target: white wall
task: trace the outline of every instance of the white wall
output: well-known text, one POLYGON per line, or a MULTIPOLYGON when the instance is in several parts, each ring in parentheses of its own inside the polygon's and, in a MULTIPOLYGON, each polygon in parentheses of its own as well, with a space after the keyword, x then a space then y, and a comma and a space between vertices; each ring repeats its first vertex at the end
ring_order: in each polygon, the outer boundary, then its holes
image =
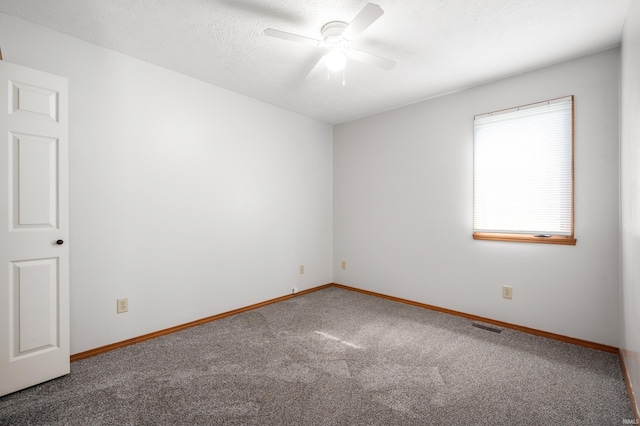
POLYGON ((70 165, 71 353, 79 352, 288 294, 294 285, 304 289, 331 282, 332 189, 331 185, 332 139, 331 126, 31 24, 0 13, 0 40, 5 60, 70 78, 70 165), (129 313, 116 315, 116 298, 129 297, 129 313), (299 275, 299 264, 305 264, 305 275, 299 275))
POLYGON ((640 22, 640 3, 632 1, 623 34, 622 47, 621 122, 621 225, 622 269, 622 330, 621 347, 630 376, 636 399, 640 397, 640 191, 640 22))
POLYGON ((352 286, 563 335, 615 346, 619 345, 619 267, 618 124, 619 49, 613 49, 597 54, 334 127, 334 281, 352 286), (576 246, 478 241, 472 240, 472 160, 474 115, 558 97, 575 94, 575 234, 578 241, 576 246), (501 285, 513 285, 513 301, 501 298, 501 285), (347 270, 340 269, 342 259, 347 262, 347 270))
MULTIPOLYGON (((332 138, 330 126, 66 36, 0 13, 0 42, 6 60, 70 78, 70 161, 72 354, 283 295, 295 284, 302 290, 332 281, 574 337, 617 346, 619 342, 618 133, 619 53, 616 49, 335 127, 332 138), (576 247, 471 240, 472 188, 472 115, 570 94, 576 96, 576 238, 576 247), (129 297, 130 313, 115 315, 115 298, 129 297), (513 285, 514 300, 501 299, 500 286, 513 285), (332 263, 332 154, 333 172, 333 272, 332 263), (298 265, 305 264, 306 275, 298 275, 298 265), (340 260, 348 261, 348 270, 340 270, 340 260)), ((627 308, 624 343, 638 354, 637 329, 639 311, 627 308)), ((625 288, 625 294, 637 287, 631 302, 638 304, 637 268, 625 288)), ((636 218, 634 234, 625 234, 638 253, 636 218)))

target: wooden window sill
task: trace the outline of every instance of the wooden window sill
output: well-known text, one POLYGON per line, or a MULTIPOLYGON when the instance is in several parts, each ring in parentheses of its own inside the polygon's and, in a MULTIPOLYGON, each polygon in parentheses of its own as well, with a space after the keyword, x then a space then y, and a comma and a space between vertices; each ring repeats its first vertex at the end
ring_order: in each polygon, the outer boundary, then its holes
POLYGON ((514 234, 492 233, 473 233, 473 239, 478 240, 504 241, 548 244, 571 245, 576 245, 577 241, 573 236, 561 236, 553 235, 549 237, 537 237, 531 234, 514 234))

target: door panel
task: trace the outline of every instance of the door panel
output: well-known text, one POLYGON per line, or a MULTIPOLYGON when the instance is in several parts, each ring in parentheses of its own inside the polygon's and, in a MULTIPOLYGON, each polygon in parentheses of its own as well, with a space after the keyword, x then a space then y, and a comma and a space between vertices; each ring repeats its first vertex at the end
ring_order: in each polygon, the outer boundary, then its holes
POLYGON ((58 143, 57 139, 17 134, 13 134, 12 153, 13 158, 11 174, 13 178, 10 184, 14 208, 13 222, 14 230, 21 228, 47 227, 57 228, 57 171, 58 143))
POLYGON ((10 114, 29 114, 42 116, 40 118, 58 121, 59 114, 58 113, 59 106, 58 101, 58 92, 54 90, 49 90, 13 81, 9 81, 10 86, 8 94, 9 96, 10 114))
POLYGON ((43 259, 31 261, 12 262, 13 284, 12 293, 13 305, 13 312, 9 314, 13 320, 12 335, 9 340, 15 344, 11 355, 14 358, 37 351, 57 347, 59 340, 59 331, 57 318, 58 304, 58 286, 57 259, 43 259))
POLYGON ((0 61, 0 330, 0 395, 10 393, 69 373, 69 260, 68 229, 68 154, 67 79, 0 61))

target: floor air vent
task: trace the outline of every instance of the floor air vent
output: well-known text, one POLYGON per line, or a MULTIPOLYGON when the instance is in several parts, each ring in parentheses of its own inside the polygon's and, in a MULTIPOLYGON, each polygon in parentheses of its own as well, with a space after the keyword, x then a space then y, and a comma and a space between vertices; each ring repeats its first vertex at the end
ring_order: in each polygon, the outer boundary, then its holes
POLYGON ((496 328, 489 326, 488 326, 481 324, 476 323, 472 323, 472 326, 478 328, 482 329, 496 333, 500 333, 503 331, 500 329, 496 328))

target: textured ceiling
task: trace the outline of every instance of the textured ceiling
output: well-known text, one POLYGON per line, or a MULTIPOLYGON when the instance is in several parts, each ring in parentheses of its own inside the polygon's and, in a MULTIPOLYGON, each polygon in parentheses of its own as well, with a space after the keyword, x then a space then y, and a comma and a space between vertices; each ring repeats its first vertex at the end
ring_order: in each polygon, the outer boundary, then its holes
POLYGON ((318 39, 322 25, 333 20, 351 21, 368 1, 344 0, 27 0, 0 0, 0 12, 13 15, 75 37, 329 123, 340 123, 457 90, 566 60, 618 45, 630 0, 373 0, 386 12, 354 41, 354 47, 397 61, 396 65, 390 72, 352 61, 347 64, 345 87, 341 77, 327 80, 326 74, 305 79, 307 73, 324 53, 320 48, 264 36, 263 30, 269 27, 318 39))

